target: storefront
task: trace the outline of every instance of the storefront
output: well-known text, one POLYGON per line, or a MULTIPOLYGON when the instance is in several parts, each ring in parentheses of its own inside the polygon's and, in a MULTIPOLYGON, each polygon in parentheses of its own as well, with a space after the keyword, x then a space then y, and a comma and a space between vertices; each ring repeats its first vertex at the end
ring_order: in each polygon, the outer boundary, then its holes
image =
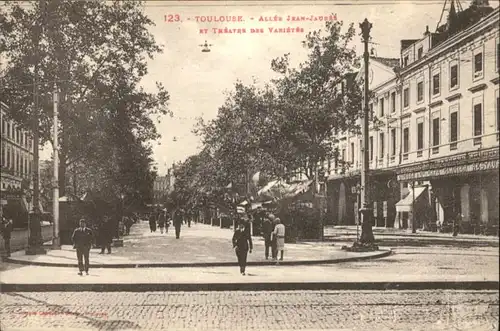
MULTIPOLYGON (((328 179, 327 200, 329 220, 331 224, 338 225, 355 225, 359 218, 358 211, 358 205, 360 202, 360 171, 355 171, 342 175, 331 175, 328 179)), ((383 227, 393 227, 396 216, 395 204, 399 199, 399 187, 396 180, 396 172, 389 170, 371 170, 370 177, 371 188, 370 195, 372 202, 374 221, 374 226, 383 227)))
POLYGON ((439 159, 421 164, 399 169, 397 178, 400 182, 410 183, 428 181, 431 187, 433 211, 436 223, 443 225, 459 218, 461 222, 461 231, 468 233, 483 233, 487 231, 498 231, 499 213, 499 176, 498 172, 499 166, 499 158, 498 147, 487 150, 471 152, 439 159))

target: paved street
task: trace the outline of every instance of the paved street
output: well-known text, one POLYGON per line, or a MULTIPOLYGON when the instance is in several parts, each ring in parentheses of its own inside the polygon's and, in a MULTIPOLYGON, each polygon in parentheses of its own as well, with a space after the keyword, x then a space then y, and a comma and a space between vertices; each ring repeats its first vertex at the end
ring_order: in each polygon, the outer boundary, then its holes
POLYGON ((294 291, 290 292, 206 292, 184 293, 180 292, 112 293, 81 293, 63 292, 41 293, 17 293, 1 294, 2 330, 18 330, 22 328, 34 330, 54 329, 77 330, 314 330, 458 330, 497 330, 499 317, 499 293, 491 292, 441 291, 369 291, 363 292, 339 291, 294 291))
MULTIPOLYGON (((2 283, 51 284, 98 283, 102 284, 173 283, 249 283, 262 282, 266 283, 295 282, 372 282, 465 281, 498 281, 499 256, 498 247, 483 246, 481 242, 462 242, 458 241, 447 244, 428 242, 421 244, 417 241, 409 241, 401 238, 391 247, 395 253, 391 256, 374 260, 325 265, 303 266, 248 266, 249 277, 240 277, 237 267, 207 267, 163 268, 135 268, 123 270, 110 268, 102 269, 91 269, 90 276, 80 277, 76 275, 76 268, 25 266, 8 263, 0 263, 0 279, 2 283)), ((191 256, 194 261, 210 261, 214 257, 234 262, 236 260, 230 248, 231 230, 199 224, 184 228, 181 239, 176 240, 172 233, 163 236, 158 233, 150 234, 146 224, 142 223, 133 227, 131 236, 125 237, 125 247, 115 249, 111 255, 98 255, 96 250, 92 252, 91 261, 128 261, 128 255, 135 261, 142 259, 159 262, 166 261, 188 261, 191 256)), ((286 244, 286 258, 315 255, 325 256, 347 242, 324 243, 286 244)), ((250 261, 262 259, 263 251, 261 238, 255 238, 256 248, 250 256, 250 261)), ((72 250, 57 260, 69 263, 76 263, 76 253, 72 250)), ((32 258, 42 259, 47 257, 41 256, 32 258)))
MULTIPOLYGON (((161 234, 159 230, 153 233, 150 232, 147 222, 140 222, 132 227, 130 235, 124 237, 124 247, 114 248, 112 254, 99 255, 99 249, 92 249, 91 254, 91 263, 100 264, 178 264, 201 263, 237 263, 232 244, 233 231, 229 229, 224 229, 203 224, 194 224, 190 227, 183 225, 180 239, 176 239, 173 229, 169 229, 168 234, 161 234)), ((326 243, 307 243, 287 244, 285 248, 285 263, 292 261, 303 261, 332 260, 380 254, 384 252, 354 253, 341 250, 341 244, 326 243)), ((76 263, 75 256, 75 251, 71 245, 64 245, 61 250, 49 250, 46 255, 28 256, 22 251, 12 254, 12 258, 27 261, 33 261, 47 263, 58 263, 67 264, 76 263)), ((265 262, 264 249, 264 242, 261 236, 253 237, 254 249, 252 253, 248 255, 248 262, 265 262)))

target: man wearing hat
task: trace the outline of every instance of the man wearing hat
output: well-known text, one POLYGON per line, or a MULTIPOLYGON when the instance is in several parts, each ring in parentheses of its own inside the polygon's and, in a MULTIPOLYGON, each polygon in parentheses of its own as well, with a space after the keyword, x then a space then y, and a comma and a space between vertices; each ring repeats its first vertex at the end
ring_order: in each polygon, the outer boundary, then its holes
POLYGON ((245 276, 245 272, 247 260, 247 256, 248 252, 252 253, 253 246, 251 237, 250 232, 248 226, 248 222, 242 220, 238 223, 238 227, 234 234, 232 240, 233 248, 235 251, 240 269, 240 273, 245 276))
POLYGON ((79 270, 78 274, 81 276, 84 270, 88 276, 89 266, 89 255, 92 243, 92 230, 86 226, 86 221, 82 218, 79 222, 79 227, 74 230, 72 237, 72 241, 77 253, 78 264, 79 270), (84 259, 85 265, 83 262, 84 259))

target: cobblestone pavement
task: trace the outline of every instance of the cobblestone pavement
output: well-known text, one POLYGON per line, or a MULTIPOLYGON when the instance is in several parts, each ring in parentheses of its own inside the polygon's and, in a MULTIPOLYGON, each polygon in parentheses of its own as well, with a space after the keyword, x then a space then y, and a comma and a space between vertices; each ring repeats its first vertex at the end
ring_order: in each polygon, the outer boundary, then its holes
POLYGON ((17 293, 1 294, 1 330, 42 330, 46 329, 85 330, 366 330, 498 330, 499 302, 498 292, 490 291, 363 291, 293 291, 289 292, 160 292, 128 293, 124 292, 104 293, 89 292, 85 293, 63 292, 39 293, 17 293))

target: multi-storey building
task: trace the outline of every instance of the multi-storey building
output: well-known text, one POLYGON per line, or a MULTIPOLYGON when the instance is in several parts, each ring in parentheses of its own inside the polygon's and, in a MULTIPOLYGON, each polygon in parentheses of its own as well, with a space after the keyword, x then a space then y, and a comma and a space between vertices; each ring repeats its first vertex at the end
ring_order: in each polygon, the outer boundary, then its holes
MULTIPOLYGON (((434 33, 424 32, 423 38, 416 40, 402 40, 400 66, 395 69, 392 60, 370 59, 370 89, 374 96, 369 106, 373 109, 373 120, 370 129, 369 146, 371 191, 377 225, 410 227, 414 218, 418 227, 446 222, 461 217, 463 231, 474 231, 486 227, 498 227, 499 207, 498 173, 499 163, 498 147, 500 126, 499 99, 500 38, 499 33, 499 10, 489 7, 487 1, 474 0, 468 9, 457 13, 452 4, 448 21, 434 33)), ((336 168, 331 171, 328 193, 331 217, 339 224, 353 224, 356 217, 356 187, 358 183, 362 157, 360 145, 361 137, 347 134, 340 137, 339 150, 340 158, 350 166, 343 175, 336 168)), ((361 69, 359 79, 365 70, 361 69)))
POLYGON ((155 203, 162 203, 170 192, 172 191, 175 183, 174 169, 173 167, 167 170, 167 174, 164 176, 158 176, 155 180, 153 188, 154 196, 155 203))
POLYGON ((0 118, 1 126, 1 153, 0 151, 1 163, 0 182, 2 208, 4 215, 13 218, 15 225, 26 223, 24 219, 29 209, 27 199, 26 199, 28 191, 32 186, 33 154, 33 141, 29 132, 20 128, 16 123, 7 117, 7 107, 4 103, 0 102, 1 112, 0 118))

